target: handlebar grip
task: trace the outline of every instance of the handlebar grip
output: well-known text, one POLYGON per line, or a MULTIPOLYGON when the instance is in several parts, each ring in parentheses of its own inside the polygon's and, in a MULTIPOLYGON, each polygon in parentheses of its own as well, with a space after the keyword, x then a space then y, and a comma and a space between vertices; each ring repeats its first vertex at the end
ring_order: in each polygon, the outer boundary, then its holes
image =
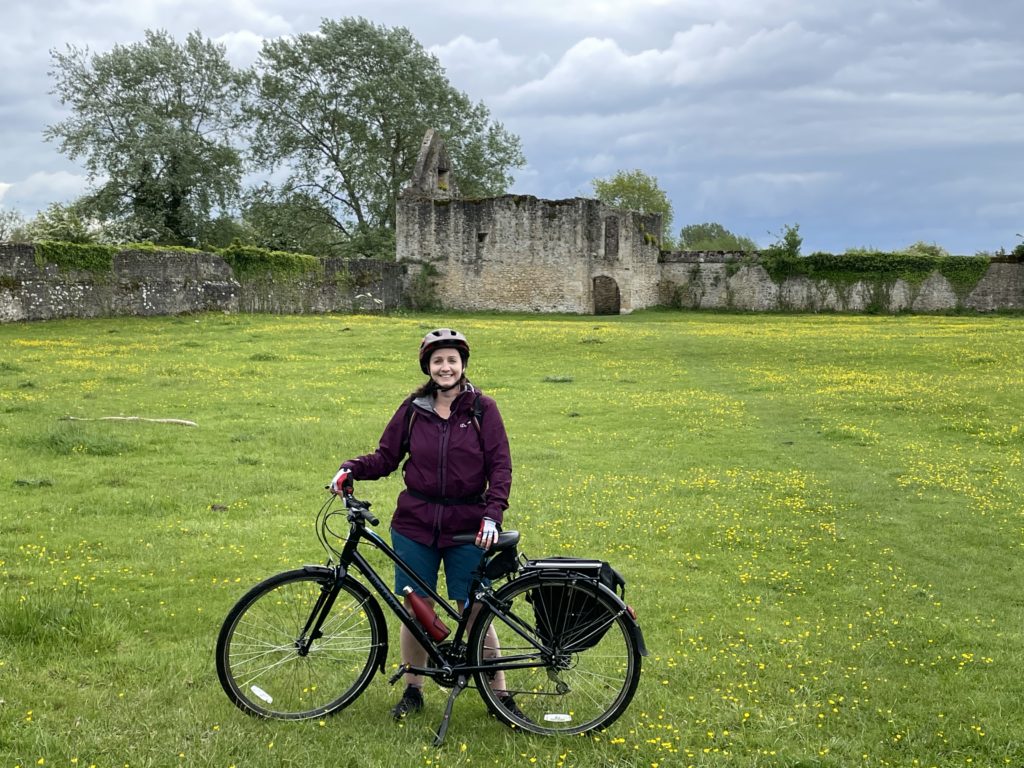
POLYGON ((351 511, 357 513, 366 521, 375 526, 379 525, 379 521, 377 517, 370 512, 371 503, 367 501, 362 501, 358 499, 350 492, 345 492, 344 497, 346 507, 351 511))

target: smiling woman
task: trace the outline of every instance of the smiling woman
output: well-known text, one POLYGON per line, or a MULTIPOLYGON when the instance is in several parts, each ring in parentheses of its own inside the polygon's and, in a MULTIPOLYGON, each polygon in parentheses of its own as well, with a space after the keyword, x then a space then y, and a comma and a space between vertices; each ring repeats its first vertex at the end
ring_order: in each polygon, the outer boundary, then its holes
MULTIPOLYGON (((444 566, 449 598, 465 610, 468 603, 471 574, 480 559, 480 549, 488 549, 496 542, 511 487, 511 457, 507 435, 495 401, 479 392, 465 377, 471 350, 466 336, 450 328, 439 328, 424 335, 418 350, 419 368, 429 379, 396 410, 373 453, 343 462, 331 488, 342 493, 354 480, 373 480, 388 476, 401 466, 406 489, 400 494, 391 526, 392 542, 396 551, 433 590, 436 586, 440 567, 444 566), (476 545, 456 543, 456 536, 476 533, 476 545)), ((406 691, 391 713, 398 720, 423 708, 423 675, 405 673, 406 691)), ((403 664, 422 668, 428 661, 427 653, 404 624, 399 631, 403 664)), ((395 565, 395 594, 413 593, 404 598, 411 611, 417 599, 431 601, 403 569, 395 565)), ((500 695, 506 692, 504 673, 496 673, 491 685, 500 695)), ((487 635, 488 648, 498 649, 497 633, 492 626, 487 635)), ((515 706, 510 695, 503 695, 510 709, 515 706)))

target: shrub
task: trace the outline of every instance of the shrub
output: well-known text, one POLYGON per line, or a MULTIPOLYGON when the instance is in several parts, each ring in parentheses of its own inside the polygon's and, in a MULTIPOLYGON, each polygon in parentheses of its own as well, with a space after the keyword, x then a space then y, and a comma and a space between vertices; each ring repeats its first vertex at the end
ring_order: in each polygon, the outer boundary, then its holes
POLYGON ((236 242, 218 252, 230 265, 239 279, 247 278, 254 279, 265 277, 289 277, 294 278, 322 270, 322 263, 314 256, 265 249, 236 242))

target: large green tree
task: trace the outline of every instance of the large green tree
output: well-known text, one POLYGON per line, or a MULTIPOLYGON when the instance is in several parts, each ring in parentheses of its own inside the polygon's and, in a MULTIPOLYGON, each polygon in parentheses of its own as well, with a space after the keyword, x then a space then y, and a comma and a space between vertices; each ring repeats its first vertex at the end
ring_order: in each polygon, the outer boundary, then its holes
POLYGON ((248 75, 232 69, 223 47, 203 38, 197 30, 180 43, 163 31, 146 31, 144 42, 115 47, 107 53, 91 54, 87 49, 68 46, 65 52, 52 51, 54 92, 72 114, 45 130, 46 139, 59 142, 61 151, 74 159, 81 159, 94 187, 77 206, 102 222, 115 221, 138 237, 173 243, 198 244, 217 213, 237 202, 243 166, 241 151, 233 143, 248 75))
POLYGON ((625 171, 621 170, 608 179, 596 179, 592 181, 594 192, 600 201, 611 206, 646 213, 657 213, 662 215, 662 246, 667 248, 672 246, 671 227, 673 216, 672 206, 667 195, 658 184, 657 178, 639 170, 625 171))
POLYGON ((406 28, 385 28, 358 17, 323 21, 318 32, 265 42, 256 66, 256 88, 246 111, 254 126, 252 146, 255 161, 267 169, 282 167, 288 172, 280 194, 286 200, 298 194, 317 201, 331 213, 333 225, 346 237, 394 228, 396 201, 403 184, 411 177, 426 129, 433 128, 444 138, 461 192, 466 196, 493 195, 506 191, 512 180, 511 171, 525 164, 518 138, 489 117, 489 109, 452 87, 436 57, 428 53, 406 28))

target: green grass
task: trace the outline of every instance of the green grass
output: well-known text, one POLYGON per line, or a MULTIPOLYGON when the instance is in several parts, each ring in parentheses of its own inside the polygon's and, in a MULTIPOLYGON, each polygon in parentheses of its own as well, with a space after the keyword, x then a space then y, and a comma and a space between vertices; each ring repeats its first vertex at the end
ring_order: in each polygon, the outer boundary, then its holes
MULTIPOLYGON (((1021 766, 1024 762, 1020 675, 1024 664, 1024 467, 1024 321, 1018 317, 769 316, 648 312, 620 318, 511 316, 228 316, 64 321, 0 326, 0 766, 543 766, 551 768, 717 766, 1021 766), (421 380, 414 353, 423 332, 441 323, 459 326, 473 342, 472 379, 499 401, 512 443, 515 482, 506 524, 522 530, 527 555, 571 554, 607 558, 625 575, 651 651, 634 705, 609 731, 589 737, 546 739, 513 733, 490 719, 473 691, 459 699, 445 747, 429 747, 445 693, 429 687, 427 714, 396 727, 385 715, 397 692, 377 677, 356 705, 325 721, 299 724, 251 720, 228 703, 215 678, 213 647, 221 619, 246 587, 278 570, 322 559, 311 524, 339 460, 371 450, 398 402, 421 380), (189 419, 198 427, 138 421, 66 421, 115 416, 189 419)), ((385 516, 401 484, 392 478, 359 487, 385 516)))

